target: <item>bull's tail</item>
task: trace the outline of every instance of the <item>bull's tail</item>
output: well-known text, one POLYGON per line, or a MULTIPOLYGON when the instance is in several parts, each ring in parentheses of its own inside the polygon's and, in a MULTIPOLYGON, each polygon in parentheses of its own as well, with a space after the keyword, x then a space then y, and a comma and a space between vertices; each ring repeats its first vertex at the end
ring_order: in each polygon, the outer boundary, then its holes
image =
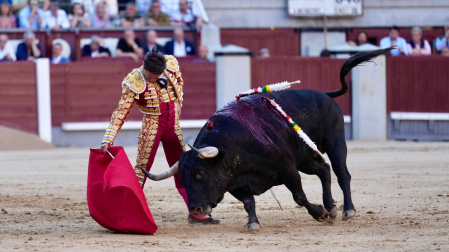
POLYGON ((380 55, 388 54, 388 53, 394 48, 392 47, 384 49, 369 51, 363 51, 358 53, 354 55, 345 62, 340 71, 340 81, 343 87, 339 90, 330 92, 326 92, 326 94, 332 98, 334 98, 340 96, 344 94, 348 91, 348 86, 345 80, 345 76, 351 71, 351 69, 364 62, 370 61, 380 55))

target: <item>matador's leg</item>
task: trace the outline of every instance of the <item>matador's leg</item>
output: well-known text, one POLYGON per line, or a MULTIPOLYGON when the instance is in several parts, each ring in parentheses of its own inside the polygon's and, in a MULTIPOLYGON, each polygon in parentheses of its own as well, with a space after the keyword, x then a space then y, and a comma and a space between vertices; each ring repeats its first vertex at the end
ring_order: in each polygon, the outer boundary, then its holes
POLYGON ((159 125, 157 116, 144 115, 142 126, 138 139, 138 152, 136 164, 134 168, 140 183, 143 187, 146 181, 146 177, 141 170, 140 167, 144 167, 148 171, 149 171, 154 161, 155 157, 162 135, 158 128, 159 125))

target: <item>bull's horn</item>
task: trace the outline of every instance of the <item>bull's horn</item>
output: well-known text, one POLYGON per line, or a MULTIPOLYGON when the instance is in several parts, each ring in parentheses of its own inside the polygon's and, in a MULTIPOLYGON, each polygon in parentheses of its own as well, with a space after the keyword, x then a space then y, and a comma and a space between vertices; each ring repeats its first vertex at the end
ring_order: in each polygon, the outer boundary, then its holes
POLYGON ((206 147, 204 147, 200 149, 199 150, 189 144, 188 144, 190 148, 196 152, 200 158, 204 159, 205 158, 212 158, 217 156, 219 152, 219 150, 215 147, 210 146, 206 147))
POLYGON ((153 174, 148 172, 142 167, 140 167, 145 176, 152 180, 157 181, 166 179, 178 173, 179 169, 179 161, 178 161, 168 170, 167 171, 160 174, 153 174))

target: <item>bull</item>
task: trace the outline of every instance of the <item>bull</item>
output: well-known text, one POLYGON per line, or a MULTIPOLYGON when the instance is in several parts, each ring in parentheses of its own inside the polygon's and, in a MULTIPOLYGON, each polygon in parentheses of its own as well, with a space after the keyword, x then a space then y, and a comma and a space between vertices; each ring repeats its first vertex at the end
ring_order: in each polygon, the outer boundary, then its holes
POLYGON ((393 48, 357 53, 345 62, 340 71, 341 89, 333 92, 320 92, 308 89, 294 90, 286 90, 273 93, 250 95, 231 102, 215 113, 199 133, 191 150, 183 153, 178 163, 163 174, 152 174, 145 172, 150 179, 157 180, 164 179, 178 172, 186 188, 189 201, 189 209, 193 214, 209 215, 222 199, 227 191, 244 204, 244 208, 248 214, 248 222, 245 226, 245 230, 249 231, 261 229, 256 213, 254 195, 260 195, 274 186, 284 184, 291 192, 294 200, 298 205, 303 206, 314 219, 320 221, 337 216, 337 211, 331 192, 331 181, 330 166, 300 138, 287 122, 269 103, 264 97, 275 100, 315 143, 321 153, 327 154, 344 196, 344 207, 342 219, 347 220, 356 215, 356 210, 352 202, 350 185, 351 177, 346 165, 347 149, 345 138, 343 115, 339 106, 333 99, 346 93, 348 88, 345 78, 352 68, 383 54, 387 54, 393 48), (309 202, 302 188, 300 175, 298 171, 319 176, 323 191, 323 205, 316 205, 309 202))

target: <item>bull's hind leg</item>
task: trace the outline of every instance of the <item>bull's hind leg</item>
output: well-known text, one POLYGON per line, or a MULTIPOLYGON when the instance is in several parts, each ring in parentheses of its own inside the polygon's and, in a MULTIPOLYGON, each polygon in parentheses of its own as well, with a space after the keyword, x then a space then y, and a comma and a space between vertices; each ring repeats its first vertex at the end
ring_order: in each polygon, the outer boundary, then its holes
POLYGON ((246 192, 239 190, 230 192, 234 197, 242 202, 243 202, 244 206, 245 209, 248 214, 248 222, 244 227, 246 231, 256 231, 260 229, 260 224, 256 215, 255 201, 254 196, 246 193, 246 192))
POLYGON ((323 195, 322 194, 323 199, 323 203, 326 209, 330 214, 331 219, 335 219, 337 215, 337 209, 334 203, 334 199, 332 198, 331 187, 331 181, 330 166, 326 163, 321 163, 310 158, 308 161, 300 165, 299 169, 300 171, 310 175, 317 175, 322 183, 323 195))
POLYGON ((285 185, 292 193, 294 201, 299 205, 305 207, 313 218, 319 221, 323 221, 327 218, 329 214, 326 210, 322 205, 315 205, 310 203, 307 199, 302 187, 301 179, 300 175, 296 169, 291 169, 288 173, 283 175, 284 179, 283 181, 285 185))
POLYGON ((332 168, 338 179, 339 185, 343 192, 344 200, 344 209, 342 217, 343 220, 347 220, 355 215, 355 209, 352 200, 351 195, 351 191, 350 186, 351 176, 347 168, 346 162, 347 154, 347 148, 346 143, 343 135, 343 138, 339 138, 327 148, 326 147, 326 151, 331 162, 332 168))

